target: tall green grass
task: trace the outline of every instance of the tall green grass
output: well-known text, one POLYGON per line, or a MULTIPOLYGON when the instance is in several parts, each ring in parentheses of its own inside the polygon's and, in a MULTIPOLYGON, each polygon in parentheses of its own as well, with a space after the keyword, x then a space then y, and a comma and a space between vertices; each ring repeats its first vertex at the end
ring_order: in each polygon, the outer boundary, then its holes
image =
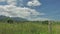
MULTIPOLYGON (((48 25, 45 25, 37 23, 31 23, 25 22, 27 23, 17 23, 19 24, 15 23, 11 24, 7 23, 0 23, 0 34, 49 34, 48 31, 48 25)), ((53 34, 57 34, 56 32, 56 28, 57 26, 56 25, 52 25, 52 28, 53 32, 52 30, 53 34), (56 26, 56 27, 55 28, 55 26, 56 26)), ((58 34, 60 34, 60 32, 58 32, 58 34)), ((59 24, 59 26, 60 26, 60 25, 59 24)), ((58 30, 58 29, 57 28, 57 30, 58 30)))

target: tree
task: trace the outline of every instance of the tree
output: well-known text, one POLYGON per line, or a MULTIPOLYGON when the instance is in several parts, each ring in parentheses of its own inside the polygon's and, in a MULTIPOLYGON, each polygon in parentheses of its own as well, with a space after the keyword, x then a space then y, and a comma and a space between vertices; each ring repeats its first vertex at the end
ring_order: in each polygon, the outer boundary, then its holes
POLYGON ((7 19, 7 23, 13 23, 13 20, 9 19, 8 21, 7 19))

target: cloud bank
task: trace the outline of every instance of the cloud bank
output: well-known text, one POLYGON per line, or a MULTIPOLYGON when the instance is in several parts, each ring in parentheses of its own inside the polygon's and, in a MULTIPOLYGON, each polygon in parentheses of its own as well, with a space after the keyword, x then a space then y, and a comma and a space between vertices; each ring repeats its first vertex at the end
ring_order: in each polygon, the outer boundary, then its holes
POLYGON ((27 8, 28 7, 21 8, 23 7, 17 7, 13 5, 7 5, 3 6, 0 6, 0 15, 2 15, 14 17, 23 17, 23 18, 27 17, 31 17, 32 15, 35 16, 40 15, 44 15, 44 13, 40 13, 33 9, 27 8))
MULTIPOLYGON (((38 19, 37 17, 41 15, 45 15, 45 13, 41 13, 37 11, 34 9, 33 9, 26 7, 20 7, 22 6, 18 7, 16 6, 17 2, 16 1, 18 0, 7 0, 7 3, 9 4, 7 5, 0 5, 0 15, 2 15, 10 17, 19 17, 24 18, 29 20, 33 20, 31 21, 36 20, 34 21, 42 19, 41 20, 43 19, 39 17, 38 19), (34 18, 35 16, 36 18, 34 18)), ((28 6, 33 6, 31 5, 36 6, 40 6, 42 4, 37 0, 33 0, 28 2, 28 6)), ((0 2, 2 2, 6 1, 6 0, 0 0, 0 2)), ((45 17, 45 19, 46 19, 46 18, 45 17)))

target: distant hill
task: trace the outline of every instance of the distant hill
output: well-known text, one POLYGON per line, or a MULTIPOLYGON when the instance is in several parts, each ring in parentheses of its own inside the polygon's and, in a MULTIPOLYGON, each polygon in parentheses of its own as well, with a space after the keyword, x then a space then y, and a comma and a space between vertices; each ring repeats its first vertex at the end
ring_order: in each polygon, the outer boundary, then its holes
POLYGON ((0 15, 0 21, 5 21, 9 19, 12 19, 14 21, 29 21, 27 19, 16 17, 8 17, 0 15))
POLYGON ((12 20, 19 21, 29 21, 27 19, 16 17, 11 17, 12 20))

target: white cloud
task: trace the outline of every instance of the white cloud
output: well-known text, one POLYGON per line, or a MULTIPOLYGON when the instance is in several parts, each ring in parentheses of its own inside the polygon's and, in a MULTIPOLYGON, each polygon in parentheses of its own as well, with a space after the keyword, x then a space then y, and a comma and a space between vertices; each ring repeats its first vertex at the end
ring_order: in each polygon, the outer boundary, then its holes
MULTIPOLYGON (((33 9, 25 7, 17 7, 16 4, 17 4, 16 0, 7 0, 8 1, 6 2, 10 5, 3 5, 5 6, 1 5, 0 6, 0 15, 2 15, 12 17, 18 17, 25 18, 29 20, 33 20, 31 21, 36 20, 34 21, 39 20, 46 20, 47 18, 42 19, 44 18, 35 18, 33 17, 38 17, 38 15, 46 15, 43 13, 38 12, 34 9, 33 9)), ((32 0, 34 1, 29 1, 28 4, 29 6, 33 6, 31 5, 36 6, 40 6, 42 4, 37 0, 32 0), (33 2, 33 3, 32 4, 32 2, 33 2)), ((7 1, 5 0, 0 0, 0 2, 5 1, 7 1)))
MULTIPOLYGON (((6 1, 8 3, 6 4, 12 5, 16 5, 18 0, 5 0, 0 0, 0 2, 5 2, 6 1)), ((22 0, 19 0, 20 1, 22 2, 22 0)))
POLYGON ((25 8, 19 7, 17 7, 13 5, 6 5, 4 6, 0 6, 0 15, 2 15, 12 17, 16 17, 27 18, 27 17, 30 18, 33 16, 31 15, 35 16, 40 15, 44 15, 44 13, 40 13, 33 9, 28 8, 24 7, 25 8))
POLYGON ((16 2, 17 0, 0 0, 0 2, 5 2, 6 1, 8 3, 6 4, 12 5, 16 5, 16 2))
POLYGON ((7 0, 7 3, 10 5, 16 5, 17 4, 17 0, 7 0))
POLYGON ((37 0, 33 0, 31 1, 30 1, 26 4, 29 6, 40 6, 42 4, 37 0))
POLYGON ((4 2, 6 0, 0 0, 0 2, 4 2))
POLYGON ((0 2, 5 2, 9 5, 14 5, 15 6, 20 5, 18 6, 23 6, 23 0, 0 0, 0 2))

